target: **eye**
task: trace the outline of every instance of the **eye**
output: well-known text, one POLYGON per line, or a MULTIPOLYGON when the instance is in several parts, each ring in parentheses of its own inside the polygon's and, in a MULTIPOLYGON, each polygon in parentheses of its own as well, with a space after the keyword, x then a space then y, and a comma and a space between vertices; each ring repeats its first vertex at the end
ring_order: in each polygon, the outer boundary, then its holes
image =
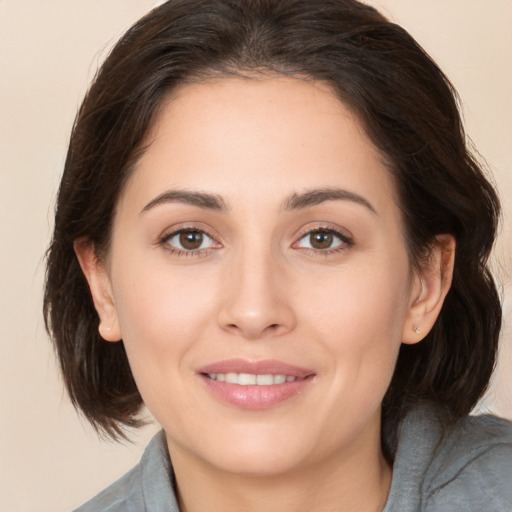
POLYGON ((315 250, 318 251, 328 251, 345 248, 352 245, 352 240, 345 235, 331 228, 318 228, 308 232, 300 238, 295 247, 315 250))
POLYGON ((211 248, 216 245, 213 239, 206 232, 193 228, 185 228, 174 232, 164 237, 162 242, 170 246, 172 250, 185 253, 199 251, 211 248))

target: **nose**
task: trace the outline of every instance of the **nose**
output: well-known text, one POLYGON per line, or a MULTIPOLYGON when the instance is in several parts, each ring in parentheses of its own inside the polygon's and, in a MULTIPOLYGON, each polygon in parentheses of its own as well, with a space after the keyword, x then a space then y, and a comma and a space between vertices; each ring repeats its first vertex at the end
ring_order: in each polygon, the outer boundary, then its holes
POLYGON ((222 291, 223 298, 218 313, 218 322, 221 329, 235 335, 248 340, 254 340, 283 335, 293 330, 296 324, 296 317, 292 302, 292 289, 286 278, 287 273, 276 257, 269 254, 264 256, 258 250, 258 254, 246 255, 241 254, 231 261, 224 280, 222 291))

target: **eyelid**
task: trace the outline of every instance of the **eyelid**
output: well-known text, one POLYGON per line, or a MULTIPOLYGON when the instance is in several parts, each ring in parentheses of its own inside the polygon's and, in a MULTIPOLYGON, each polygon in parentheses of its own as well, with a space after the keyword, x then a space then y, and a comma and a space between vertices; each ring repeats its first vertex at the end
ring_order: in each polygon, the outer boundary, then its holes
MULTIPOLYGON (((192 223, 184 223, 171 227, 158 237, 157 244, 162 246, 171 253, 180 256, 205 256, 213 250, 217 250, 222 248, 223 244, 218 241, 220 237, 211 233, 211 229, 192 223), (168 242, 179 233, 187 230, 201 233, 212 240, 212 246, 206 248, 188 249, 171 246, 168 242)), ((354 240, 352 234, 346 230, 328 223, 319 223, 302 228, 295 237, 291 247, 297 249, 315 254, 327 255, 347 250, 354 245, 354 240), (302 247, 298 246, 299 242, 306 236, 319 231, 323 231, 331 233, 342 242, 331 248, 319 249, 311 247, 302 247)))
POLYGON ((327 223, 319 223, 312 226, 311 225, 301 229, 295 239, 292 245, 292 248, 299 249, 308 252, 325 255, 346 250, 354 245, 354 238, 352 234, 346 230, 331 225, 327 223), (342 241, 340 244, 332 248, 323 249, 319 249, 304 247, 297 247, 297 244, 306 236, 319 231, 323 231, 331 233, 342 241))
POLYGON ((205 256, 209 251, 222 248, 222 243, 218 242, 218 237, 212 234, 209 229, 195 225, 192 223, 183 223, 183 224, 175 226, 163 232, 163 234, 158 237, 157 244, 162 246, 171 253, 177 255, 205 256), (167 242, 183 231, 194 231, 202 234, 212 240, 213 245, 209 247, 201 249, 182 249, 172 246, 167 242))
POLYGON ((312 232, 317 231, 329 231, 335 233, 343 239, 349 241, 349 240, 353 242, 354 238, 350 231, 344 228, 332 224, 328 222, 314 222, 300 228, 296 234, 296 238, 298 239, 312 232))

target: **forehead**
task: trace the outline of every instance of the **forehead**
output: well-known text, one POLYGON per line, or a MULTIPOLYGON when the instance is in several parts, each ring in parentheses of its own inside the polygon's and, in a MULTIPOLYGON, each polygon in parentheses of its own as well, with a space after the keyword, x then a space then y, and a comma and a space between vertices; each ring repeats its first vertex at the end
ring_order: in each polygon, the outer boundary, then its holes
POLYGON ((373 196, 373 201, 386 203, 393 199, 394 191, 390 175, 380 155, 363 130, 356 115, 339 99, 327 84, 285 77, 274 78, 226 78, 180 86, 164 103, 148 136, 146 150, 138 162, 127 186, 132 196, 130 200, 146 201, 168 189, 181 187, 207 189, 212 192, 237 199, 261 201, 288 191, 325 187, 342 187, 360 194, 373 196))

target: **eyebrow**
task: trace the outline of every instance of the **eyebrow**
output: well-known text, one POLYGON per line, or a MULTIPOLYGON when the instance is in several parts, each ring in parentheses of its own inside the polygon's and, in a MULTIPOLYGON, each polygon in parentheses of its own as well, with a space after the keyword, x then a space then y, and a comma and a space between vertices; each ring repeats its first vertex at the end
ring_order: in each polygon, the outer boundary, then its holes
MULTIPOLYGON (((356 193, 347 190, 335 188, 322 188, 307 191, 300 194, 295 193, 285 200, 281 208, 290 211, 303 209, 317 205, 327 201, 349 201, 363 206, 376 215, 378 213, 368 200, 356 193)), ((141 211, 141 214, 158 206, 170 203, 184 203, 204 209, 212 210, 222 212, 229 210, 228 206, 224 200, 220 195, 194 191, 182 190, 169 190, 159 195, 148 203, 141 211)))
POLYGON ((348 201, 364 206, 373 213, 377 214, 376 210, 368 200, 356 193, 347 190, 335 188, 324 188, 320 189, 315 189, 299 194, 294 194, 285 201, 283 208, 286 210, 297 210, 317 205, 327 201, 337 200, 348 201))
POLYGON ((179 190, 170 190, 161 194, 152 200, 142 209, 141 214, 158 206, 169 203, 183 203, 198 207, 203 209, 207 209, 217 211, 225 211, 229 209, 221 196, 214 194, 200 192, 179 190))

